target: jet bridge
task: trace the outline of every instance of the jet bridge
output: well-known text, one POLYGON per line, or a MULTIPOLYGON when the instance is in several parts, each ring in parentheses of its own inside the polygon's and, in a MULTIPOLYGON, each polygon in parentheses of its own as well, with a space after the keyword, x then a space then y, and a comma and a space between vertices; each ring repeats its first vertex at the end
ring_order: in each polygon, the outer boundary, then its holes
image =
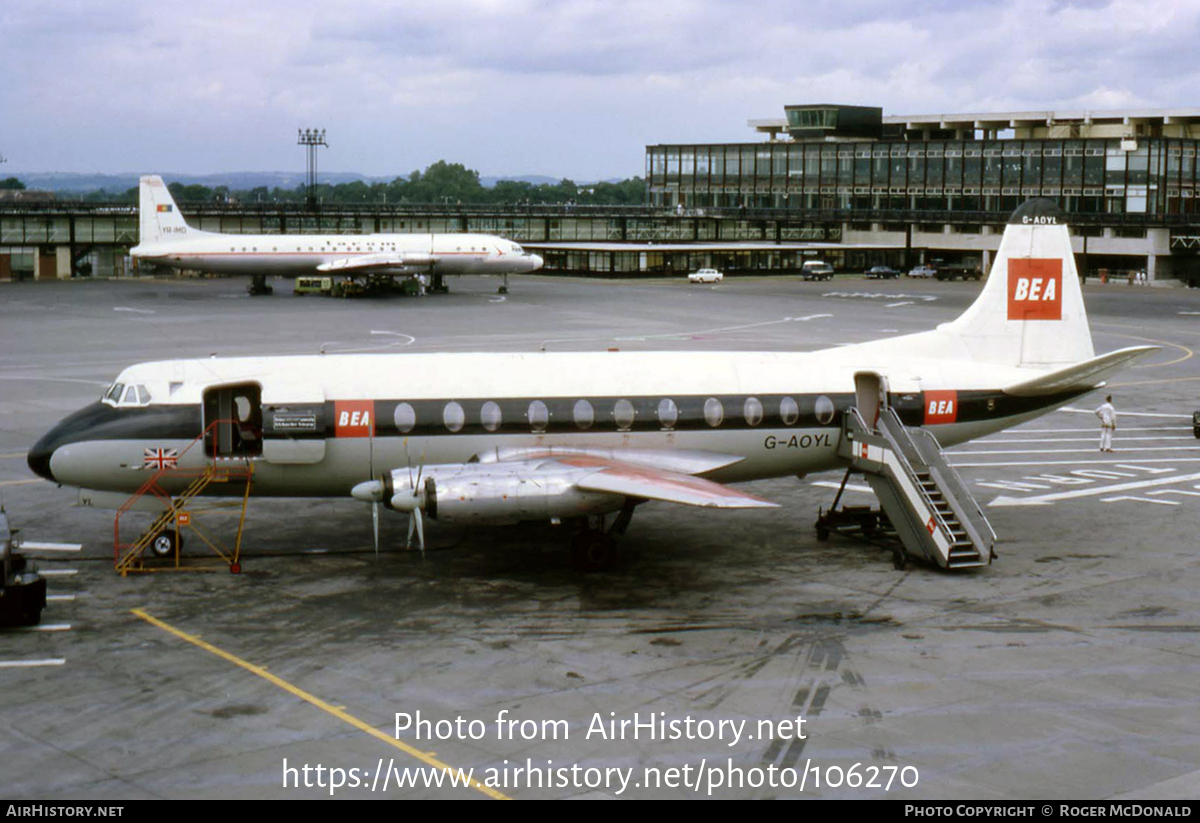
MULTIPOLYGON (((849 462, 848 474, 857 471, 864 474, 903 548, 895 551, 896 568, 903 568, 909 556, 916 556, 945 569, 963 569, 989 565, 994 557, 995 531, 954 468, 949 464, 935 436, 925 429, 905 426, 894 410, 887 405, 886 380, 873 373, 858 373, 856 379, 857 404, 844 415, 838 455, 849 462)), ((819 537, 848 518, 832 510, 817 521, 819 537)), ((850 519, 858 519, 863 531, 870 531, 860 512, 850 511, 850 519)), ((870 527, 883 519, 878 513, 871 513, 870 527)))

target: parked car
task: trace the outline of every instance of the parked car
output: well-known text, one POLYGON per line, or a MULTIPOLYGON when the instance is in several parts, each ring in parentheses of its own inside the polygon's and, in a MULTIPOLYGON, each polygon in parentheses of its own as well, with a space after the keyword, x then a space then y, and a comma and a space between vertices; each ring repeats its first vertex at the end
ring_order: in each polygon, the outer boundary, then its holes
POLYGON ((816 260, 811 260, 803 262, 801 270, 801 276, 806 280, 829 280, 833 277, 834 271, 831 265, 824 261, 816 260))
POLYGON ((924 265, 919 265, 909 271, 907 276, 921 278, 931 278, 936 276, 936 271, 932 266, 924 265))
POLYGON ((694 283, 715 283, 723 281, 723 272, 712 268, 701 268, 695 272, 689 273, 688 278, 689 282, 694 283))
POLYGON ((877 279, 894 279, 899 277, 900 271, 885 265, 878 265, 872 267, 865 272, 866 277, 877 279))

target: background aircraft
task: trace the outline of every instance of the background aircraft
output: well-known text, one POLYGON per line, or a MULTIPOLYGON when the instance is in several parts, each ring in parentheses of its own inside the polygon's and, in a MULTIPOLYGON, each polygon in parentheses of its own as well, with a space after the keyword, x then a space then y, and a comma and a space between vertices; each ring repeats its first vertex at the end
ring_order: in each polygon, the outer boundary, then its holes
POLYGON ((518 244, 500 237, 481 234, 428 234, 254 235, 217 233, 198 230, 188 226, 160 176, 140 177, 140 243, 130 251, 135 263, 145 262, 204 272, 253 275, 261 285, 267 275, 297 276, 321 273, 354 277, 372 275, 407 275, 428 274, 433 277, 435 290, 441 290, 441 277, 446 274, 492 274, 529 273, 542 267, 540 256, 526 252, 518 244))

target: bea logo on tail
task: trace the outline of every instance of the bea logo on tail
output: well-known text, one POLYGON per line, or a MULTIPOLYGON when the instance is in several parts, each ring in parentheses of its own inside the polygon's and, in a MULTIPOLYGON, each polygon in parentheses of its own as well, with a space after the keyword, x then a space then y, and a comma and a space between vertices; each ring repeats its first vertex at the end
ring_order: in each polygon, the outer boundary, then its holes
POLYGON ((1008 320, 1062 320, 1062 259, 1010 258, 1008 262, 1008 320))

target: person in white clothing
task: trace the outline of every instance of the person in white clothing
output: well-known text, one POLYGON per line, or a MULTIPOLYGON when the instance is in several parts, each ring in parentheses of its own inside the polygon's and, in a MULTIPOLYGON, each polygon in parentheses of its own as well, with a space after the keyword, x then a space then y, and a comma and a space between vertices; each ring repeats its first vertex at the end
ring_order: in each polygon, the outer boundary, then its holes
POLYGON ((1112 401, 1112 396, 1108 395, 1101 406, 1095 412, 1100 421, 1100 452, 1113 452, 1112 443, 1113 434, 1116 428, 1116 422, 1117 416, 1112 401))

